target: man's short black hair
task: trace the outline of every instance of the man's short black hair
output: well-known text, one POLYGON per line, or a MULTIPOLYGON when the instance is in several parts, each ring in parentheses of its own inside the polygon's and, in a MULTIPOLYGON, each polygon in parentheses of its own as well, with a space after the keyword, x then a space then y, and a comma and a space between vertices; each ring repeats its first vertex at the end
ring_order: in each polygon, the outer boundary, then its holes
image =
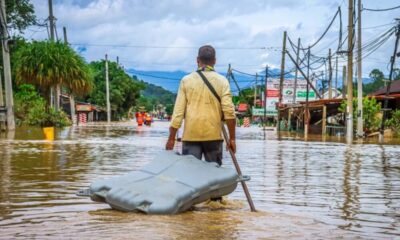
POLYGON ((198 59, 204 64, 213 64, 216 58, 216 53, 214 48, 210 45, 205 45, 201 47, 200 46, 198 53, 198 59))

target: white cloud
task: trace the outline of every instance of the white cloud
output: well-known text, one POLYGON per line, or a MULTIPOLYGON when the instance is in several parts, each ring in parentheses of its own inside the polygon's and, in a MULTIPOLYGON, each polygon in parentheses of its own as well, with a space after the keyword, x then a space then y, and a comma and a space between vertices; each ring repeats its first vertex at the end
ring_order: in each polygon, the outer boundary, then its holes
MULTIPOLYGON (((81 52, 88 61, 100 59, 107 52, 112 60, 119 56, 123 65, 127 68, 134 68, 144 70, 190 70, 194 68, 197 49, 193 48, 123 48, 118 45, 199 47, 204 44, 211 44, 217 47, 281 47, 283 30, 287 30, 290 37, 296 42, 300 36, 304 46, 314 42, 322 33, 340 4, 342 4, 343 30, 347 32, 347 1, 339 0, 332 1, 320 0, 299 1, 295 0, 268 1, 258 0, 243 1, 237 0, 227 1, 197 0, 190 1, 178 0, 101 0, 85 1, 71 0, 63 1, 59 0, 54 2, 54 13, 57 18, 58 35, 61 39, 61 26, 66 26, 70 43, 85 44, 86 51, 81 52), (112 45, 116 46, 90 46, 95 44, 112 45)), ((223 71, 230 62, 235 68, 250 72, 258 71, 266 62, 272 66, 280 66, 280 51, 253 49, 217 49, 218 67, 223 71)), ((385 70, 395 41, 389 41, 386 45, 366 59, 363 66, 365 75, 375 67, 385 70)), ((376 26, 392 22, 399 12, 399 10, 381 13, 363 12, 363 27, 376 26)), ((312 51, 318 55, 325 56, 330 46, 334 50, 338 44, 335 40, 338 36, 338 21, 326 36, 312 51)), ((47 1, 33 0, 39 19, 47 19, 48 11, 47 1)), ((382 8, 396 5, 394 1, 388 0, 379 1, 363 0, 364 6, 372 8, 382 8)), ((365 29, 362 36, 365 42, 375 37, 389 26, 365 29)), ((47 37, 46 31, 36 33, 28 30, 25 35, 38 39, 47 37)), ((287 60, 288 69, 294 65, 287 60)))

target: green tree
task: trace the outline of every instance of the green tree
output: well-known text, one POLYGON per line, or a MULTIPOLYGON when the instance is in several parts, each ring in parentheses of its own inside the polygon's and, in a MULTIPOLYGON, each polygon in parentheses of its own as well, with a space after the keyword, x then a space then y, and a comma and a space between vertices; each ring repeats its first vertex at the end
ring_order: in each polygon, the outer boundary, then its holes
MULTIPOLYGON (((126 74, 124 70, 119 67, 116 62, 109 62, 109 71, 110 101, 113 119, 119 119, 123 117, 126 117, 129 112, 136 104, 137 99, 140 97, 140 91, 144 89, 144 84, 137 81, 127 74, 126 74)), ((85 100, 98 105, 105 107, 106 103, 105 68, 105 62, 103 60, 90 63, 94 78, 94 89, 85 100)))
POLYGON ((369 75, 369 77, 373 79, 372 83, 364 84, 363 89, 363 93, 367 95, 379 89, 385 85, 384 80, 384 74, 378 69, 373 69, 369 75))
POLYGON ((13 57, 14 61, 13 67, 15 79, 17 84, 28 83, 38 87, 41 92, 46 96, 49 96, 50 88, 59 84, 67 88, 72 93, 76 95, 83 95, 89 93, 92 88, 92 80, 89 67, 82 58, 73 50, 68 46, 62 43, 47 41, 32 41, 34 42, 24 44, 18 48, 13 57))
POLYGON ((6 6, 7 22, 9 26, 13 29, 18 31, 18 32, 22 33, 27 27, 36 23, 36 18, 33 4, 31 4, 29 0, 6 0, 6 6))

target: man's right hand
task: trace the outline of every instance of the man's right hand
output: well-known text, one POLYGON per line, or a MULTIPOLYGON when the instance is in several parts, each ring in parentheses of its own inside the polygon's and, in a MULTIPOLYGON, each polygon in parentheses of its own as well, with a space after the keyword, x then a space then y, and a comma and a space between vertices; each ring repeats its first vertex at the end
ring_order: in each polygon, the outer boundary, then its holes
POLYGON ((166 144, 166 150, 173 150, 175 142, 175 140, 173 139, 168 139, 167 143, 166 144))
POLYGON ((232 139, 231 138, 227 144, 227 150, 231 149, 233 153, 236 153, 236 145, 235 140, 232 139))

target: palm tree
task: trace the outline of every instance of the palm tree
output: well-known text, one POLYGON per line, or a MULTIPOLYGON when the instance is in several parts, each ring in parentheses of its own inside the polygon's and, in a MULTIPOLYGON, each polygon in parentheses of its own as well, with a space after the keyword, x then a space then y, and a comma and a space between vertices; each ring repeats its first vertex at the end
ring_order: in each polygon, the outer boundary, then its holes
MULTIPOLYGON (((28 83, 37 86, 44 95, 49 99, 50 88, 60 85, 68 89, 72 97, 71 102, 71 117, 73 117, 74 111, 73 95, 83 95, 88 94, 91 90, 93 85, 89 67, 81 57, 67 45, 59 42, 43 41, 32 41, 34 42, 23 44, 15 53, 14 60, 15 58, 14 67, 15 77, 17 84, 22 83, 28 83)), ((59 102, 59 95, 57 98, 57 102, 59 102)))

